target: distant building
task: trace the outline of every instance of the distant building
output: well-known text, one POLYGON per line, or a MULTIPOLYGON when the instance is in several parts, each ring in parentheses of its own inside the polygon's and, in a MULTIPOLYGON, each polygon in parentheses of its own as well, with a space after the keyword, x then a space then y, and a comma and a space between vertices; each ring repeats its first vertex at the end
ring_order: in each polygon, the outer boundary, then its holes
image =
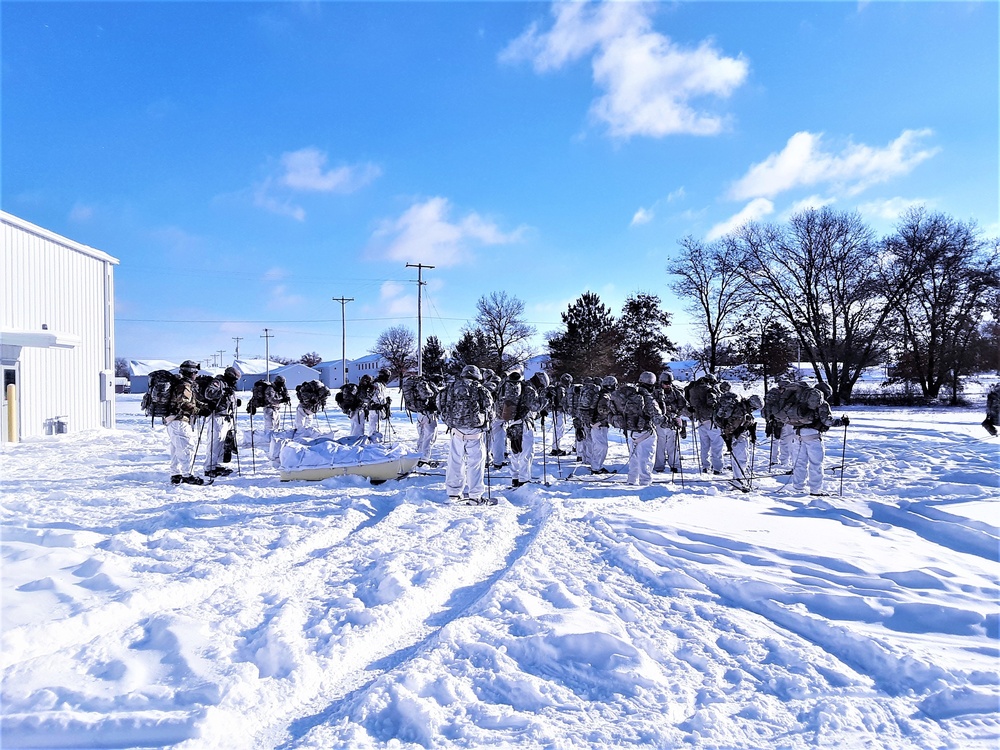
POLYGON ((666 363, 665 368, 670 370, 675 380, 685 382, 689 382, 698 378, 706 372, 701 366, 697 360, 688 360, 684 361, 675 361, 666 363))
MULTIPOLYGON (((0 298, 0 362, 3 372, 3 407, 6 414, 8 385, 15 385, 18 439, 64 432, 115 426, 114 267, 120 262, 103 251, 78 243, 0 210, 0 232, 2 236, 2 294, 0 298)), ((1 439, 7 440, 6 428, 1 439)))
POLYGON ((291 393, 295 387, 307 381, 320 379, 320 372, 312 367, 299 363, 292 363, 272 372, 272 380, 279 375, 285 378, 285 382, 286 386, 291 393))
POLYGON ((269 378, 273 381, 276 372, 285 366, 278 363, 262 359, 251 359, 247 360, 235 360, 232 365, 240 375, 236 390, 245 391, 250 391, 256 381, 269 378))
MULTIPOLYGON (((379 355, 372 354, 355 360, 346 360, 347 381, 357 383, 362 375, 369 374, 374 378, 381 368, 391 368, 390 363, 379 355)), ((343 372, 344 364, 341 359, 321 362, 313 368, 319 372, 319 378, 329 389, 339 389, 343 384, 343 372)))
POLYGON ((131 386, 130 393, 146 393, 148 390, 148 377, 150 373, 159 370, 175 371, 178 367, 178 363, 165 360, 130 360, 128 364, 130 376, 129 377, 131 386))

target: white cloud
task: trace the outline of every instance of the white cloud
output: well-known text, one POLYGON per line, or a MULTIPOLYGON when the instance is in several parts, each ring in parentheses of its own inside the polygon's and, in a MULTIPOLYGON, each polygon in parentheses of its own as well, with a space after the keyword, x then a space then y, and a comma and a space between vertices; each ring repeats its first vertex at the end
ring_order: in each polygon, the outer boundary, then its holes
POLYGON ((89 221, 94 216, 94 208, 91 206, 78 202, 77 201, 72 208, 69 215, 70 220, 76 222, 82 222, 89 221))
POLYGON ((458 265, 468 260, 474 247, 509 244, 518 241, 523 229, 506 234, 494 223, 472 211, 457 220, 452 218, 452 205, 445 197, 436 197, 411 205, 399 218, 384 221, 373 235, 370 250, 375 253, 401 262, 421 262, 441 266, 458 265))
POLYGON ((708 41, 703 41, 695 48, 684 48, 652 29, 651 6, 628 2, 599 3, 553 3, 552 10, 555 19, 551 30, 542 32, 536 23, 506 47, 499 58, 504 62, 531 61, 536 71, 540 73, 559 69, 586 56, 592 56, 593 81, 603 93, 591 105, 591 115, 606 124, 611 135, 623 138, 639 135, 655 137, 677 134, 713 135, 725 127, 724 117, 695 108, 693 100, 707 96, 726 98, 747 79, 749 65, 745 59, 724 56, 708 41))
POLYGON ((749 203, 739 212, 728 219, 713 226, 706 235, 706 240, 711 241, 717 239, 751 221, 756 221, 774 212, 774 204, 765 198, 756 198, 749 203))
POLYGON ((319 192, 351 193, 369 184, 381 174, 381 168, 372 164, 363 164, 351 166, 342 166, 332 169, 325 169, 328 158, 326 153, 314 147, 307 147, 297 151, 284 153, 280 159, 285 172, 278 178, 282 185, 296 191, 319 192))
POLYGON ((376 165, 368 163, 327 168, 328 154, 316 147, 307 147, 296 151, 283 153, 280 159, 281 168, 254 187, 254 205, 276 214, 290 217, 298 221, 305 221, 306 210, 292 199, 296 194, 313 193, 350 194, 364 188, 381 175, 381 169, 376 165))
POLYGON ((297 294, 292 293, 285 284, 275 284, 269 292, 267 305, 268 309, 284 309, 296 307, 300 305, 305 301, 303 297, 297 294))
POLYGON ((640 207, 634 215, 629 226, 636 226, 646 224, 653 220, 655 212, 652 208, 648 209, 640 207))
POLYGON ((900 197, 896 197, 888 199, 871 201, 857 205, 858 211, 864 216, 874 219, 879 219, 889 221, 895 221, 909 209, 916 206, 928 205, 928 201, 921 199, 907 199, 900 197))
POLYGON ((417 303, 416 294, 410 291, 405 283, 394 281, 388 281, 383 283, 380 289, 380 300, 378 308, 380 314, 389 317, 415 317, 417 313, 417 303))
POLYGON ((813 195, 795 202, 788 208, 784 214, 786 218, 803 211, 810 209, 819 209, 832 204, 836 203, 836 199, 831 197, 825 197, 818 195, 813 195))
POLYGON ((825 185, 846 196, 856 195, 871 186, 908 173, 921 163, 935 155, 939 148, 921 148, 921 141, 931 135, 931 130, 906 130, 897 138, 882 148, 859 144, 848 143, 838 154, 823 149, 823 134, 803 131, 792 135, 781 152, 771 154, 763 161, 751 166, 747 173, 733 184, 729 191, 729 197, 735 200, 746 200, 760 197, 773 198, 779 194, 796 188, 825 185))

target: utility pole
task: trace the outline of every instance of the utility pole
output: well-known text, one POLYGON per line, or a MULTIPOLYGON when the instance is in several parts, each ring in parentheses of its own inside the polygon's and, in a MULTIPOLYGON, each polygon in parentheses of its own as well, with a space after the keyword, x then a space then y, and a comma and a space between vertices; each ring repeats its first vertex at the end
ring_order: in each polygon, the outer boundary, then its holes
POLYGON ((422 286, 426 283, 422 281, 422 269, 434 269, 436 266, 426 265, 419 263, 415 264, 407 263, 406 268, 414 267, 418 269, 418 321, 417 344, 417 372, 418 376, 422 376, 422 286))
POLYGON ((235 343, 235 352, 234 359, 239 361, 239 343, 242 339, 242 337, 232 337, 235 343))
POLYGON ((218 360, 218 367, 223 367, 223 361, 224 363, 223 355, 225 354, 225 350, 217 350, 219 359, 218 360))
POLYGON ((274 335, 269 333, 269 329, 265 327, 264 334, 260 337, 265 338, 265 351, 266 373, 266 380, 270 383, 270 376, 269 367, 270 363, 269 356, 269 340, 274 335))
POLYGON ((342 386, 347 384, 346 357, 346 303, 355 300, 352 298, 332 298, 333 301, 340 302, 342 307, 342 386))

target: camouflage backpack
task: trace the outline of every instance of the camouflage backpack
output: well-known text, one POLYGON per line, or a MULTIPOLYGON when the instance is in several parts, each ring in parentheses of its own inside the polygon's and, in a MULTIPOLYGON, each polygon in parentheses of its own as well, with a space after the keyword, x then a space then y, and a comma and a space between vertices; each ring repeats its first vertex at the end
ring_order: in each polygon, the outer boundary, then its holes
POLYGON ((825 402, 825 398, 820 390, 803 381, 798 381, 784 385, 780 394, 780 400, 773 412, 773 418, 780 422, 799 427, 809 425, 817 419, 821 407, 825 402))
POLYGON ((521 407, 522 396, 524 383, 519 373, 513 371, 501 385, 498 394, 497 416, 500 420, 509 421, 519 418, 518 412, 521 407))
POLYGON ((423 414, 428 410, 429 403, 435 395, 435 390, 424 375, 418 376, 414 375, 404 379, 402 386, 402 395, 404 408, 411 412, 423 414))
POLYGON ((706 375, 687 385, 684 394, 693 413, 698 420, 703 421, 712 419, 718 397, 718 393, 713 383, 706 375))
POLYGON ((361 400, 358 394, 358 388, 357 384, 351 383, 345 383, 335 396, 335 400, 338 405, 345 414, 350 415, 361 406, 361 400))
POLYGON ((148 377, 148 389, 141 402, 141 407, 150 418, 169 416, 171 412, 172 396, 174 385, 181 377, 166 370, 157 370, 150 373, 148 377))
POLYGON ((578 395, 574 400, 574 417, 580 419, 584 424, 589 425, 593 422, 598 401, 601 394, 601 386, 597 383, 583 384, 578 395))
POLYGON ((264 408, 267 404, 266 390, 271 385, 265 380, 258 380, 253 385, 251 397, 247 406, 247 412, 252 416, 258 411, 264 408))
POLYGON ((314 411, 323 411, 326 407, 326 401, 329 394, 329 390, 320 380, 310 380, 303 383, 296 389, 299 399, 303 406, 314 411))
POLYGON ((489 403, 489 397, 483 385, 476 381, 465 378, 457 378, 438 394, 438 408, 442 419, 449 428, 469 429, 485 427, 487 420, 487 410, 489 403))
POLYGON ((612 407, 612 426, 630 432, 642 432, 649 429, 650 421, 645 412, 645 401, 643 393, 635 386, 623 383, 610 396, 612 407))

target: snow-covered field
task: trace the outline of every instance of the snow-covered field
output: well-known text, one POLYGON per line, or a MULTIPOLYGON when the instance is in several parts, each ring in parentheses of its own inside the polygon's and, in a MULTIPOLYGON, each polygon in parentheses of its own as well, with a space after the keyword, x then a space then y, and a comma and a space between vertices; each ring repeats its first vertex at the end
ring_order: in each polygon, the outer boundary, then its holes
MULTIPOLYGON (((362 748, 367 747, 944 748, 995 749, 999 742, 1000 443, 980 428, 981 410, 851 410, 841 497, 839 471, 828 472, 831 497, 813 498, 793 492, 785 477, 760 477, 754 494, 734 493, 724 481, 687 475, 684 487, 669 477, 636 493, 619 479, 559 480, 570 464, 547 461, 552 483, 509 490, 509 474, 491 477, 496 508, 446 506, 442 475, 418 476, 374 486, 355 476, 314 483, 280 483, 275 469, 242 455, 242 473, 205 488, 169 485, 165 435, 137 412, 140 395, 119 400, 119 429, 51 437, 2 447, 2 747, 362 748)), ((827 437, 827 464, 840 464, 843 429, 827 437)), ((402 412, 393 417, 399 440, 413 441, 416 432, 402 412)), ((625 446, 615 442, 609 464, 624 464, 625 446)), ((343 431, 347 418, 330 412, 331 425, 343 431)), ((766 445, 757 449, 758 471, 766 467, 766 445)))

